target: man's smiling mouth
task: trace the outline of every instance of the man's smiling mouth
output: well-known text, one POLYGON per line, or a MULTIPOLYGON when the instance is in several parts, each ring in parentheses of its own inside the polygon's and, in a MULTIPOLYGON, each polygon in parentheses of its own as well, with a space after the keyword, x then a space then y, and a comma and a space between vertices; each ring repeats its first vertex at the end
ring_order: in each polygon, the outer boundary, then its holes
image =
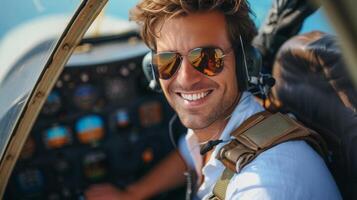
POLYGON ((212 92, 212 90, 203 92, 191 93, 176 93, 185 100, 190 101, 196 101, 204 98, 212 92))

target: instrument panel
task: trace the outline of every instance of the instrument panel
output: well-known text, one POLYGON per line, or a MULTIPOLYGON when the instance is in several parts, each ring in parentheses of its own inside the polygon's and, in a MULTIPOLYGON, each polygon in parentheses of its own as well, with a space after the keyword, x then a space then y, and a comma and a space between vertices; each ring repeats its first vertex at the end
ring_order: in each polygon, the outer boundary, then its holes
MULTIPOLYGON (((83 41, 83 45, 90 45, 88 50, 74 53, 50 93, 28 138, 12 174, 5 195, 5 199, 83 199, 83 192, 89 185, 104 182, 109 182, 122 189, 140 178, 147 172, 173 149, 168 133, 168 122, 173 113, 162 95, 148 90, 146 81, 141 67, 143 56, 149 51, 134 32, 122 36, 96 40, 83 41)), ((154 199, 180 199, 184 198, 183 190, 180 188, 155 197, 154 199)))

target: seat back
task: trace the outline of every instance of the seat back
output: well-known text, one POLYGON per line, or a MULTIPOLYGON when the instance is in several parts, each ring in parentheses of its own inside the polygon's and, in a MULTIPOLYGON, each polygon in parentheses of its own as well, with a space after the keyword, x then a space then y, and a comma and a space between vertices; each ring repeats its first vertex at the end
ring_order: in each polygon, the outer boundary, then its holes
POLYGON ((275 60, 273 67, 273 76, 276 80, 276 84, 272 89, 269 98, 271 104, 270 109, 293 113, 297 118, 307 126, 315 130, 321 134, 328 144, 329 150, 329 166, 334 176, 342 194, 345 199, 357 199, 357 116, 356 112, 357 104, 357 93, 346 69, 336 37, 319 32, 313 32, 302 35, 296 36, 286 42, 280 49, 275 60))

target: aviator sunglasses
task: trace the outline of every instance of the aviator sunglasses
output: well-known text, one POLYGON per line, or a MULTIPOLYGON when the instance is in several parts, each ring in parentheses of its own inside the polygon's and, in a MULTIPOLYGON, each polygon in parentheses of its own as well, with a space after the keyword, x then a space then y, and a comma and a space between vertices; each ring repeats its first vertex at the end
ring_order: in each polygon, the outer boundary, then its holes
POLYGON ((223 69, 224 64, 223 59, 226 55, 230 53, 232 49, 230 48, 225 52, 221 49, 217 47, 198 47, 200 48, 195 48, 189 51, 187 55, 183 55, 177 52, 156 52, 152 54, 152 63, 154 67, 154 70, 160 79, 166 80, 171 78, 178 70, 183 60, 183 56, 187 56, 188 61, 189 61, 193 68, 207 76, 214 76, 220 73, 223 69))

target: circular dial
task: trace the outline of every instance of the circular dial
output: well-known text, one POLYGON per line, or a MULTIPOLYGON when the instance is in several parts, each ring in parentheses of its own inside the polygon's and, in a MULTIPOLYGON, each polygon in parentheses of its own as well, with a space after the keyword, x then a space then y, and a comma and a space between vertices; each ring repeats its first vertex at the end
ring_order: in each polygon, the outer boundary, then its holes
POLYGON ((77 88, 76 89, 74 93, 74 103, 80 108, 85 110, 90 109, 94 106, 98 98, 98 93, 97 89, 94 86, 90 85, 82 85, 77 88))
POLYGON ((47 99, 42 109, 41 113, 47 115, 52 115, 56 113, 60 110, 61 106, 61 98, 58 92, 56 91, 52 91, 47 98, 47 99))
POLYGON ((105 82, 105 95, 107 98, 108 99, 112 101, 116 101, 124 99, 132 92, 131 89, 132 88, 128 82, 126 80, 122 79, 110 79, 105 82))
POLYGON ((17 185, 18 185, 21 192, 26 195, 30 196, 35 195, 43 191, 43 190, 45 186, 43 173, 38 169, 34 168, 27 168, 29 169, 25 169, 17 174, 16 179, 17 185))
POLYGON ((70 129, 64 126, 55 126, 45 130, 44 137, 44 142, 46 147, 50 149, 59 148, 71 143, 71 134, 70 129))
POLYGON ((79 119, 76 124, 75 127, 79 141, 82 143, 88 144, 89 143, 93 143, 101 139, 104 135, 104 125, 103 121, 100 116, 96 115, 89 115, 79 119))

